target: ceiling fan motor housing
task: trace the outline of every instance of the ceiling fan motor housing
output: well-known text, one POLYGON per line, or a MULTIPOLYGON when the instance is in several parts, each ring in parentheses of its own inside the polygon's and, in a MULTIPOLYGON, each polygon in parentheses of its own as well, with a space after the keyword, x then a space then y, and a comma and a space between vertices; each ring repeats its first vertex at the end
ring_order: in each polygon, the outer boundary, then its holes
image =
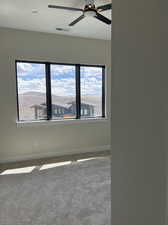
POLYGON ((92 17, 96 16, 97 11, 95 7, 95 5, 89 5, 91 4, 87 5, 86 5, 84 9, 84 15, 87 16, 92 17))

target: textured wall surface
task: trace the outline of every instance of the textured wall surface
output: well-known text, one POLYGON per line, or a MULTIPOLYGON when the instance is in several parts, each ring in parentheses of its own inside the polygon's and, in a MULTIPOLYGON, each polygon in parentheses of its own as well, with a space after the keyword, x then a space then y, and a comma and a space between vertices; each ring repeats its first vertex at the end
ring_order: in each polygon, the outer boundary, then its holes
MULTIPOLYGON (((113 46, 112 57, 112 150, 112 225, 164 225, 165 184, 164 155, 163 143, 162 110, 162 95, 161 88, 162 84, 161 79, 162 75, 161 70, 161 41, 162 43, 160 28, 160 0, 140 0, 113 0, 113 33, 112 42, 113 46)), ((168 44, 165 39, 163 45, 168 44)))
POLYGON ((0 106, 1 109, 0 114, 0 161, 24 159, 31 157, 37 157, 57 155, 75 152, 82 152, 88 149, 91 151, 100 150, 105 148, 110 145, 110 120, 100 121, 95 122, 93 121, 88 122, 60 123, 50 123, 35 125, 21 126, 17 127, 16 122, 17 113, 16 106, 16 92, 15 69, 15 59, 48 61, 57 62, 73 63, 96 64, 105 64, 107 68, 107 86, 108 92, 107 96, 108 114, 110 118, 110 85, 111 81, 110 64, 110 42, 106 41, 56 35, 7 29, 0 28, 0 106))

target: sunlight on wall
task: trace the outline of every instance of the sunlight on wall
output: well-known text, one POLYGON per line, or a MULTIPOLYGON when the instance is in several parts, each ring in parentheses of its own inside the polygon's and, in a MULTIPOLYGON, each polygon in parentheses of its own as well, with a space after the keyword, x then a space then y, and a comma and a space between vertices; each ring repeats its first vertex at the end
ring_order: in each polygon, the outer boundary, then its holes
POLYGON ((14 169, 10 169, 6 170, 0 174, 0 175, 4 175, 19 174, 23 174, 30 173, 37 167, 34 166, 32 167, 27 167, 14 169))
POLYGON ((44 170, 48 169, 62 166, 71 164, 71 161, 66 161, 64 162, 57 163, 47 164, 43 165, 40 169, 40 170, 44 170))
MULTIPOLYGON (((25 174, 30 173, 34 170, 40 171, 50 169, 57 167, 59 167, 72 164, 72 161, 62 161, 64 162, 51 163, 45 164, 41 166, 37 166, 37 165, 35 166, 27 167, 12 169, 7 169, 0 173, 0 175, 8 175, 21 174, 25 174)), ((83 162, 97 159, 97 157, 90 157, 92 158, 88 158, 80 159, 76 161, 73 162, 83 162)), ((102 158, 104 157, 99 157, 99 159, 102 158)))
POLYGON ((77 160, 77 162, 82 162, 91 160, 98 159, 95 157, 91 157, 93 158, 88 158, 77 160))

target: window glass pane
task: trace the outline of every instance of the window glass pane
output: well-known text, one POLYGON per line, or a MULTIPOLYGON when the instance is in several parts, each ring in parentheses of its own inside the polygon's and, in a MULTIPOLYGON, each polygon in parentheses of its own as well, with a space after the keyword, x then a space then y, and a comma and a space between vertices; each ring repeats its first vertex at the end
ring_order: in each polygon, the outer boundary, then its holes
POLYGON ((52 118, 55 119, 61 119, 76 118, 76 93, 75 86, 76 88, 75 79, 75 66, 67 65, 57 65, 53 64, 52 66, 51 64, 51 83, 52 103, 52 118))
POLYGON ((81 117, 98 117, 102 116, 102 68, 100 67, 94 67, 82 66, 81 69, 81 117))
POLYGON ((18 95, 18 100, 19 116, 19 120, 24 121, 29 121, 46 119, 46 89, 45 68, 45 64, 27 63, 18 62, 17 65, 17 73, 18 95))

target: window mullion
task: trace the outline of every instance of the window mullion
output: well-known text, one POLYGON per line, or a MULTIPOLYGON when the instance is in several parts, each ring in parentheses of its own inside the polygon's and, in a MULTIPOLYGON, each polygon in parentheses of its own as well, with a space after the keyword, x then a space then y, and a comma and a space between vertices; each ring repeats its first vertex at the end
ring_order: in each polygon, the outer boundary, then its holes
POLYGON ((78 63, 76 66, 76 119, 80 119, 81 104, 81 100, 80 87, 80 66, 78 63))
POLYGON ((102 67, 102 117, 105 117, 105 112, 106 114, 105 109, 105 67, 102 67))
POLYGON ((47 120, 50 120, 52 117, 52 106, 51 91, 51 76, 50 63, 46 63, 46 91, 47 107, 47 120))

